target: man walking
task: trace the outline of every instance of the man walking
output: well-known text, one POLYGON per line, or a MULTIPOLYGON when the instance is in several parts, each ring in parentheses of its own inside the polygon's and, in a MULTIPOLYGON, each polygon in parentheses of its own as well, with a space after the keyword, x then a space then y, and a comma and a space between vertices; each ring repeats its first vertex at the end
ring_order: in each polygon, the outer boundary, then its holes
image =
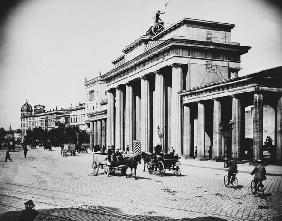
POLYGON ((6 151, 5 162, 7 162, 7 160, 13 161, 12 160, 10 157, 10 150, 9 149, 6 151))
POLYGON ((24 155, 25 159, 26 157, 28 150, 27 146, 24 142, 23 147, 24 155))

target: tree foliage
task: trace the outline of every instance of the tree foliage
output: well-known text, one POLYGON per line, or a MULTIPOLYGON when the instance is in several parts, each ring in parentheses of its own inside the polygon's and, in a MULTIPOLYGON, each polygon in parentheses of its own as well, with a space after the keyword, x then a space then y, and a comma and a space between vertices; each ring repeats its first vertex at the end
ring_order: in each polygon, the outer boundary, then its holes
POLYGON ((35 143, 39 144, 43 144, 47 141, 50 141, 53 146, 59 146, 66 143, 76 143, 74 144, 88 143, 89 141, 89 135, 84 131, 80 130, 78 126, 71 126, 65 127, 64 125, 60 124, 59 126, 48 131, 46 131, 41 128, 35 128, 32 130, 28 130, 25 139, 26 143, 31 145, 35 143))

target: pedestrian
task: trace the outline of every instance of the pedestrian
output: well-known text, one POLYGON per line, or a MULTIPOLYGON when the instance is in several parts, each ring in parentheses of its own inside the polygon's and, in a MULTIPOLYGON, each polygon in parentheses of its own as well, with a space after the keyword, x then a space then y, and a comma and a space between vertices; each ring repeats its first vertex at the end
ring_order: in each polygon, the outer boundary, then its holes
POLYGON ((212 158, 212 146, 209 146, 208 155, 209 153, 209 160, 213 159, 212 158))
POLYGON ((195 146, 194 151, 194 159, 197 158, 197 146, 195 146))
POLYGON ((6 151, 5 162, 7 162, 7 160, 13 161, 12 160, 10 157, 10 150, 9 149, 6 151))
POLYGON ((26 157, 28 150, 27 146, 24 144, 23 145, 24 156, 26 159, 26 157))

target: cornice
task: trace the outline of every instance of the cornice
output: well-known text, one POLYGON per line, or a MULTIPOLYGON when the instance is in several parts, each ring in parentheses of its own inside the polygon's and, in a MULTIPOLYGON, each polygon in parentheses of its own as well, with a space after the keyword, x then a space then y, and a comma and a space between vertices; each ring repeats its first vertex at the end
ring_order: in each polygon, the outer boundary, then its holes
POLYGON ((194 40, 190 40, 182 38, 171 38, 155 46, 141 54, 119 66, 114 68, 108 72, 101 76, 104 80, 107 80, 121 72, 123 72, 128 69, 129 69, 134 66, 147 60, 152 57, 161 53, 166 50, 170 49, 174 47, 183 47, 200 48, 204 48, 212 50, 228 50, 228 51, 232 50, 238 53, 243 54, 248 52, 248 51, 251 47, 247 46, 243 46, 231 44, 227 44, 211 42, 194 40))

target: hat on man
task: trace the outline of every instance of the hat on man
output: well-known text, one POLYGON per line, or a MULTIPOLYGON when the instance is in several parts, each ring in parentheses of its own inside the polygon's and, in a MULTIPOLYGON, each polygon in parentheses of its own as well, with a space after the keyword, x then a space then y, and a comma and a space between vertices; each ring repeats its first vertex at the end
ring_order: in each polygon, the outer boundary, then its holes
POLYGON ((35 206, 32 200, 28 200, 28 201, 24 203, 25 206, 31 208, 35 207, 35 206))

